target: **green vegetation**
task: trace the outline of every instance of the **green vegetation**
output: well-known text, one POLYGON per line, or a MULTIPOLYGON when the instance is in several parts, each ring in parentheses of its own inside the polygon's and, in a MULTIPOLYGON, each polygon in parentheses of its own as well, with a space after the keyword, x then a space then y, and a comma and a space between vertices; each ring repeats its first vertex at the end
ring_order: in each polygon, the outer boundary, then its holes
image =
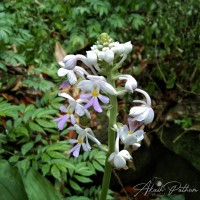
MULTIPOLYGON (((13 1, 1 0, 0 5, 0 160, 0 183, 5 186, 0 189, 0 193, 5 195, 2 199, 27 199, 36 200, 35 194, 41 195, 41 200, 48 199, 79 199, 88 199, 84 196, 93 199, 98 199, 101 188, 90 184, 94 175, 98 172, 102 172, 105 160, 105 154, 95 148, 89 153, 85 153, 77 159, 69 157, 66 152, 72 147, 65 141, 69 134, 66 130, 58 131, 56 123, 53 121, 63 100, 57 96, 58 89, 57 62, 64 53, 62 48, 70 54, 85 51, 95 42, 100 33, 106 32, 116 40, 122 42, 131 41, 134 46, 134 50, 123 72, 135 75, 142 88, 147 85, 146 89, 151 95, 156 116, 154 124, 147 129, 155 132, 160 140, 171 150, 188 160, 196 169, 200 170, 199 151, 195 147, 199 146, 200 98, 200 83, 199 79, 200 69, 199 43, 200 39, 200 2, 195 0, 181 1, 171 0, 161 1, 145 0, 147 1, 133 0, 124 1, 104 0, 69 0, 13 1), (16 191, 18 191, 18 197, 14 197, 16 191), (13 180, 7 179, 14 175, 13 180)), ((131 106, 132 99, 128 97, 124 100, 122 110, 126 112, 127 107, 131 106)))

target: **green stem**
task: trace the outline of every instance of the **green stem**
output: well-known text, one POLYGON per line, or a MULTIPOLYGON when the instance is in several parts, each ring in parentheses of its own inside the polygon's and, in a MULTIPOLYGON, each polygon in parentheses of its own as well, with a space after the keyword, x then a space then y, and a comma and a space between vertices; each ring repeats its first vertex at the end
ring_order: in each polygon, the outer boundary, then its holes
MULTIPOLYGON (((117 96, 110 95, 109 97, 110 99, 110 103, 112 107, 111 106, 109 117, 108 137, 108 143, 109 153, 107 157, 104 171, 104 175, 103 179, 101 196, 100 200, 106 200, 107 195, 110 183, 112 168, 112 167, 109 162, 107 162, 109 155, 115 151, 115 132, 113 129, 113 125, 116 124, 116 123, 118 112, 117 96)), ((112 78, 112 74, 110 74, 107 78, 109 83, 114 87, 115 87, 115 82, 112 78)))

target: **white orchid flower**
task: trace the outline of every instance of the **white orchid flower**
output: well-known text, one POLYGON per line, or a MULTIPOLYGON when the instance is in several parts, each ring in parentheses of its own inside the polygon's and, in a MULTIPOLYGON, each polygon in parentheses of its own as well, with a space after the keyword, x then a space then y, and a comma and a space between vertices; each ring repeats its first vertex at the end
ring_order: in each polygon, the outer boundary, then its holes
POLYGON ((89 75, 89 73, 81 67, 77 66, 75 67, 71 70, 69 70, 65 68, 60 68, 57 73, 59 74, 57 75, 61 77, 67 75, 68 80, 71 85, 73 85, 77 82, 77 78, 76 75, 85 79, 84 75, 89 75))
POLYGON ((140 103, 143 105, 139 106, 134 106, 134 107, 130 109, 130 111, 129 115, 133 117, 133 119, 137 121, 142 122, 146 125, 152 122, 154 118, 154 112, 152 108, 151 107, 151 101, 150 97, 146 92, 142 90, 137 88, 137 89, 134 90, 141 93, 145 96, 146 99, 146 103, 145 101, 137 100, 132 101, 136 103, 140 103))
POLYGON ((64 57, 63 61, 61 61, 60 60, 59 65, 68 70, 73 70, 77 65, 77 61, 79 60, 81 61, 91 69, 94 74, 96 74, 95 70, 94 69, 86 57, 80 54, 76 54, 78 55, 68 55, 64 57))
POLYGON ((94 66, 97 71, 100 71, 100 69, 97 62, 97 55, 95 51, 88 51, 86 52, 87 54, 87 58, 89 63, 94 66))
POLYGON ((63 61, 60 61, 59 64, 60 65, 65 68, 69 70, 71 70, 76 66, 77 62, 77 57, 74 55, 68 55, 64 57, 63 61))
POLYGON ((123 75, 116 76, 120 79, 118 80, 126 80, 125 87, 126 90, 132 92, 132 94, 137 87, 137 81, 134 79, 136 78, 134 78, 130 75, 125 74, 123 75))
POLYGON ((130 154, 127 150, 123 150, 119 151, 119 132, 117 132, 117 135, 115 143, 115 152, 111 153, 108 159, 108 160, 112 165, 118 169, 122 169, 120 168, 126 169, 128 168, 126 164, 127 159, 128 160, 131 160, 132 158, 130 154))
POLYGON ((130 145, 134 145, 136 143, 141 142, 139 141, 143 140, 144 136, 144 130, 138 130, 136 131, 137 128, 142 125, 142 123, 134 120, 135 119, 130 118, 128 119, 129 127, 126 125, 122 126, 124 127, 119 127, 117 131, 119 132, 119 134, 121 141, 125 144, 125 148, 130 145))

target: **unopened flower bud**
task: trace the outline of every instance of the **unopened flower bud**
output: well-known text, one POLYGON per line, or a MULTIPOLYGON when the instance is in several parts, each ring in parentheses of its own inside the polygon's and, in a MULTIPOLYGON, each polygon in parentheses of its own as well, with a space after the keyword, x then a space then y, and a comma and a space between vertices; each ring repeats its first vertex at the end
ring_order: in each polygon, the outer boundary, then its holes
POLYGON ((105 53, 105 55, 104 60, 109 63, 111 63, 112 62, 114 58, 114 54, 112 50, 107 50, 105 53))
POLYGON ((63 62, 65 64, 65 68, 69 70, 70 70, 74 69, 75 65, 76 67, 77 59, 75 55, 68 55, 64 57, 63 62))
POLYGON ((90 64, 95 65, 97 64, 97 56, 95 52, 91 51, 87 51, 87 57, 88 61, 90 64))
POLYGON ((124 52, 125 54, 129 54, 132 50, 133 46, 130 41, 128 43, 127 41, 124 45, 124 52))

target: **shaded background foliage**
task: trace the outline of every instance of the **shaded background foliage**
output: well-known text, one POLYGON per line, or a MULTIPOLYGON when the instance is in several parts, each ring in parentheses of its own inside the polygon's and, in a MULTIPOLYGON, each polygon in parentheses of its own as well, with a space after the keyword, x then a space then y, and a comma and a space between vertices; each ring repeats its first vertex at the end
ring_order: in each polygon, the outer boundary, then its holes
MULTIPOLYGON (((64 196, 71 194, 80 196, 84 195, 94 199, 99 197, 88 183, 92 182, 92 175, 103 169, 105 155, 100 152, 92 153, 79 158, 80 163, 64 154, 71 146, 65 141, 69 135, 68 131, 59 132, 53 120, 62 101, 57 95, 60 82, 56 74, 58 67, 54 54, 57 58, 65 53, 62 47, 69 53, 85 53, 94 42, 100 33, 106 32, 119 42, 131 41, 134 46, 134 49, 122 71, 131 74, 137 78, 140 87, 146 89, 150 94, 153 100, 153 105, 156 115, 154 123, 146 128, 147 134, 144 145, 136 154, 135 164, 136 168, 135 174, 140 177, 139 168, 149 164, 140 157, 146 157, 152 151, 151 157, 161 157, 153 151, 149 150, 155 146, 160 145, 161 151, 171 155, 160 143, 164 144, 166 148, 187 160, 198 177, 200 168, 199 151, 200 112, 199 105, 200 82, 198 78, 200 74, 200 54, 199 50, 200 32, 199 1, 194 0, 182 1, 171 0, 163 1, 159 0, 155 1, 150 0, 144 1, 135 0, 131 1, 97 0, 92 1, 88 0, 81 1, 75 0, 22 1, 13 1, 3 0, 0 5, 0 141, 1 165, 12 172, 11 166, 17 166, 20 174, 27 174, 27 179, 20 180, 26 185, 32 178, 32 169, 37 170, 39 183, 46 181, 40 174, 47 178, 59 191, 64 196), (85 194, 81 193, 81 188, 84 188, 85 194), (76 171, 78 164, 81 171, 76 171), (4 161, 8 160, 9 164, 4 161)), ((129 109, 132 105, 133 96, 126 96, 119 101, 120 111, 120 119, 124 124, 129 109)), ((90 125, 99 132, 97 124, 93 120, 90 125)), ((30 189, 25 188, 30 200, 35 198, 30 195, 30 189)), ((173 157, 165 162, 174 163, 173 157)), ((178 171, 182 166, 175 166, 174 170, 178 171)), ((190 176, 187 169, 183 172, 188 177, 190 176)), ((181 165, 188 165, 185 159, 181 165)), ((55 199, 60 196, 55 192, 55 199)), ((139 181, 145 178, 132 179, 139 181)), ((24 195, 24 189, 20 188, 22 192, 24 195)), ((152 160, 147 161, 152 165, 152 160)), ((102 127, 104 122, 100 120, 102 127)), ((187 182, 188 178, 182 179, 187 182)), ((144 168, 142 173, 148 169, 144 168)))

